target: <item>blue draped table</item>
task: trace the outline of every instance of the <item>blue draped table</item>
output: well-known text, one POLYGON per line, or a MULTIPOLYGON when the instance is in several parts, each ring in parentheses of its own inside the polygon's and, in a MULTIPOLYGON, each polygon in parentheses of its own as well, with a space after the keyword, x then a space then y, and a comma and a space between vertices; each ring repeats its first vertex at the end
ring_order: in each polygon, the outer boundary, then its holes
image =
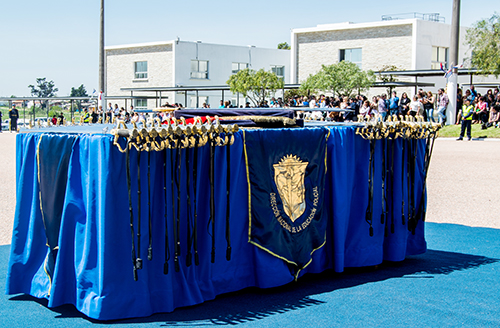
MULTIPOLYGON (((17 137, 17 201, 6 290, 7 294, 25 293, 40 298, 47 298, 49 308, 71 303, 88 317, 104 320, 145 316, 214 299, 217 295, 253 286, 268 288, 286 284, 295 279, 283 261, 248 243, 248 189, 241 131, 235 134, 235 142, 231 147, 230 220, 232 259, 227 262, 225 233, 226 183, 216 177, 226 177, 226 153, 223 146, 215 148, 216 250, 215 264, 210 262, 211 238, 208 226, 209 209, 208 146, 199 148, 197 189, 198 213, 198 250, 200 254, 200 264, 187 267, 185 263, 186 221, 181 221, 180 229, 181 243, 180 272, 174 272, 172 245, 170 249, 170 269, 167 275, 163 274, 165 240, 163 152, 151 152, 151 191, 153 260, 147 261, 148 229, 148 206, 141 208, 142 218, 141 256, 144 262, 143 270, 138 270, 139 280, 134 282, 132 271, 130 222, 125 157, 113 144, 113 136, 106 134, 77 134, 70 154, 59 238, 59 249, 51 282, 43 267, 48 251, 40 206, 37 147, 44 133, 21 133, 17 137)), ((328 215, 327 244, 313 254, 313 262, 300 274, 321 272, 328 269, 341 272, 346 268, 378 265, 384 261, 402 261, 407 256, 425 253, 424 222, 418 222, 415 234, 410 233, 401 218, 402 197, 407 198, 407 180, 401 178, 407 157, 402 155, 402 139, 395 139, 394 180, 388 190, 388 221, 394 215, 395 231, 384 236, 385 225, 379 221, 382 209, 381 170, 383 141, 376 141, 374 158, 375 162, 373 221, 374 234, 371 238, 365 216, 368 200, 368 175, 370 142, 355 134, 353 126, 332 126, 327 144, 327 170, 325 193, 325 204, 328 215)), ((414 191, 416 208, 422 199, 425 141, 418 139, 414 191)), ((143 155, 140 160, 143 201, 147 194, 147 175, 148 155, 143 155)), ((173 240, 172 218, 168 215, 169 241, 173 240)), ((130 163, 137 163, 137 153, 130 151, 130 163)), ((137 164, 131 166, 131 176, 137 177, 137 164)), ((185 216, 186 200, 182 199, 181 217, 185 216)), ((137 191, 137 179, 132 179, 132 189, 137 191)), ((171 196, 167 200, 167 207, 171 208, 171 196)), ((65 135, 51 134, 52 138, 65 135)), ((303 129, 294 129, 298 134, 303 129)), ((185 177, 185 168, 180 175, 185 177)))

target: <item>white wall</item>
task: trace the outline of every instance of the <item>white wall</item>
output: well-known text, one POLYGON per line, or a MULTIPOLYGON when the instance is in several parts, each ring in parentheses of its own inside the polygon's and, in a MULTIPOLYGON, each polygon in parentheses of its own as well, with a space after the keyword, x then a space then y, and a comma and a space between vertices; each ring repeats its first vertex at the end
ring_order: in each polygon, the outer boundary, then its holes
MULTIPOLYGON (((290 50, 267 49, 252 47, 210 44, 184 41, 170 41, 168 42, 108 47, 106 48, 107 68, 107 94, 113 96, 130 95, 130 91, 122 91, 121 88, 148 87, 201 86, 225 85, 232 73, 232 62, 248 63, 251 68, 257 70, 262 68, 269 71, 272 65, 285 66, 285 84, 290 82, 290 50), (191 61, 196 59, 209 61, 209 79, 191 79, 191 61), (134 65, 135 61, 148 61, 148 78, 143 80, 134 79, 134 65)), ((187 105, 184 93, 162 92, 162 105, 167 101, 171 103, 180 103, 187 107, 191 105, 191 99, 196 93, 189 91, 187 105)), ((211 107, 217 108, 222 97, 222 92, 199 91, 199 98, 208 96, 211 107)), ((133 96, 154 96, 154 93, 136 92, 133 96)), ((234 96, 227 90, 224 95, 224 100, 230 100, 234 96)), ((156 100, 148 100, 148 108, 155 108, 156 100)), ((117 101, 120 107, 124 105, 124 101, 117 101)), ((239 103, 244 105, 243 99, 239 103)), ((198 104, 201 108, 202 101, 198 104)))
MULTIPOLYGON (((289 83, 290 69, 290 50, 270 49, 251 47, 225 45, 180 41, 175 43, 175 65, 175 85, 188 86, 198 86, 225 85, 232 73, 232 62, 249 63, 249 67, 255 70, 264 69, 268 71, 271 69, 271 65, 285 66, 285 83, 289 83), (196 59, 198 54, 198 60, 208 60, 208 64, 209 70, 208 79, 198 79, 190 77, 191 67, 191 61, 196 59)), ((203 97, 208 96, 210 104, 212 108, 217 108, 222 97, 222 92, 217 92, 199 91, 198 96, 203 97)), ((184 94, 177 94, 175 99, 186 107, 184 94)), ((230 100, 234 96, 228 91, 224 91, 224 100, 230 100)), ((190 106, 190 97, 195 96, 195 92, 188 92, 188 106, 190 106)), ((241 100, 239 105, 244 105, 241 100)), ((200 100, 199 107, 202 105, 200 100)))
MULTIPOLYGON (((173 86, 173 71, 172 66, 173 56, 172 41, 152 44, 140 44, 110 47, 106 47, 106 87, 107 95, 112 96, 130 95, 130 91, 122 91, 121 88, 160 87, 173 86), (148 76, 147 79, 135 79, 134 68, 134 63, 138 61, 147 61, 148 76)), ((112 100, 113 104, 116 103, 121 107, 126 105, 124 100, 112 100)), ((156 107, 156 100, 148 100, 148 108, 152 108, 156 107)), ((154 96, 154 93, 136 93, 135 96, 145 95, 154 96)), ((162 97, 170 96, 166 93, 163 93, 162 97)), ((128 108, 131 104, 129 99, 127 103, 128 108)))

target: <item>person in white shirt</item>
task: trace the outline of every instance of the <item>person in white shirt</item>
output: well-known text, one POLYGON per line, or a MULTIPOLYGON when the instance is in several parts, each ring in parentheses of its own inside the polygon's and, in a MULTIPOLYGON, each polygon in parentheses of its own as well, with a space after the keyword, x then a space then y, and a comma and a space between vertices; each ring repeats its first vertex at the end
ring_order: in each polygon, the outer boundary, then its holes
POLYGON ((414 116, 423 116, 424 110, 423 104, 419 101, 416 95, 413 97, 413 101, 410 104, 410 115, 414 116))

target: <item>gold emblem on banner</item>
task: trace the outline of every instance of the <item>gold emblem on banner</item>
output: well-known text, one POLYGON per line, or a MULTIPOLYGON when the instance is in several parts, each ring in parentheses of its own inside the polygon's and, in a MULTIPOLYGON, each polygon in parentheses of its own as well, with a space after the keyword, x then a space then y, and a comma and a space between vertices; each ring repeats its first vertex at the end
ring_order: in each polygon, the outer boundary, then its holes
POLYGON ((287 216, 294 222, 303 214, 306 208, 305 197, 305 188, 304 181, 305 173, 308 163, 300 160, 296 155, 285 155, 278 164, 273 164, 274 170, 274 179, 280 196, 283 203, 284 210, 287 216))

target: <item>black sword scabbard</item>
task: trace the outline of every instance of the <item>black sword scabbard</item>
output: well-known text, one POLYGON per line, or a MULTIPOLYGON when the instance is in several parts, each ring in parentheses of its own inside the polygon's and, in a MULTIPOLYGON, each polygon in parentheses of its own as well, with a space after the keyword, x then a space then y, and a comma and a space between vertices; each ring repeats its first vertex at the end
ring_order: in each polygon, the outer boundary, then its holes
POLYGON ((231 139, 232 135, 228 134, 228 141, 226 147, 226 163, 227 167, 226 186, 226 240, 227 244, 226 255, 226 260, 229 261, 231 260, 231 253, 230 230, 230 190, 231 168, 230 149, 231 139))
POLYGON ((215 152, 215 137, 216 136, 212 135, 212 139, 210 141, 210 162, 209 169, 210 191, 210 221, 212 225, 212 244, 211 259, 211 263, 215 263, 215 195, 214 180, 215 152))
POLYGON ((138 276, 136 264, 136 260, 135 239, 134 225, 133 212, 132 202, 131 189, 131 180, 130 167, 129 140, 126 146, 126 173, 128 193, 129 205, 130 223, 131 233, 132 249, 132 253, 133 275, 135 281, 138 281, 138 276))
POLYGON ((137 231, 137 251, 136 266, 137 270, 142 269, 142 260, 140 256, 141 234, 141 181, 140 166, 141 150, 138 150, 137 155, 137 168, 138 190, 137 189, 138 196, 138 210, 137 231))
POLYGON ((198 178, 197 180, 198 168, 197 164, 198 154, 198 150, 199 136, 195 136, 195 143, 193 153, 193 198, 194 216, 193 237, 194 259, 195 265, 198 266, 199 264, 198 243, 197 242, 197 224, 198 220, 197 213, 197 186, 198 178))
POLYGON ((164 274, 168 274, 169 269, 168 264, 168 263, 170 256, 169 244, 168 231, 168 219, 167 190, 167 150, 165 147, 164 154, 164 164, 163 162, 164 170, 163 169, 164 177, 164 212, 165 234, 165 253, 164 270, 164 274))
POLYGON ((186 215, 187 219, 187 244, 186 265, 187 267, 191 266, 192 262, 192 255, 191 251, 192 247, 191 219, 191 211, 190 188, 190 163, 189 148, 185 148, 186 174, 186 183, 187 211, 186 215))
POLYGON ((149 236, 148 256, 148 260, 151 261, 152 259, 152 227, 151 206, 151 180, 150 167, 151 153, 152 152, 148 151, 148 170, 147 174, 148 178, 148 226, 149 232, 148 230, 149 236))

